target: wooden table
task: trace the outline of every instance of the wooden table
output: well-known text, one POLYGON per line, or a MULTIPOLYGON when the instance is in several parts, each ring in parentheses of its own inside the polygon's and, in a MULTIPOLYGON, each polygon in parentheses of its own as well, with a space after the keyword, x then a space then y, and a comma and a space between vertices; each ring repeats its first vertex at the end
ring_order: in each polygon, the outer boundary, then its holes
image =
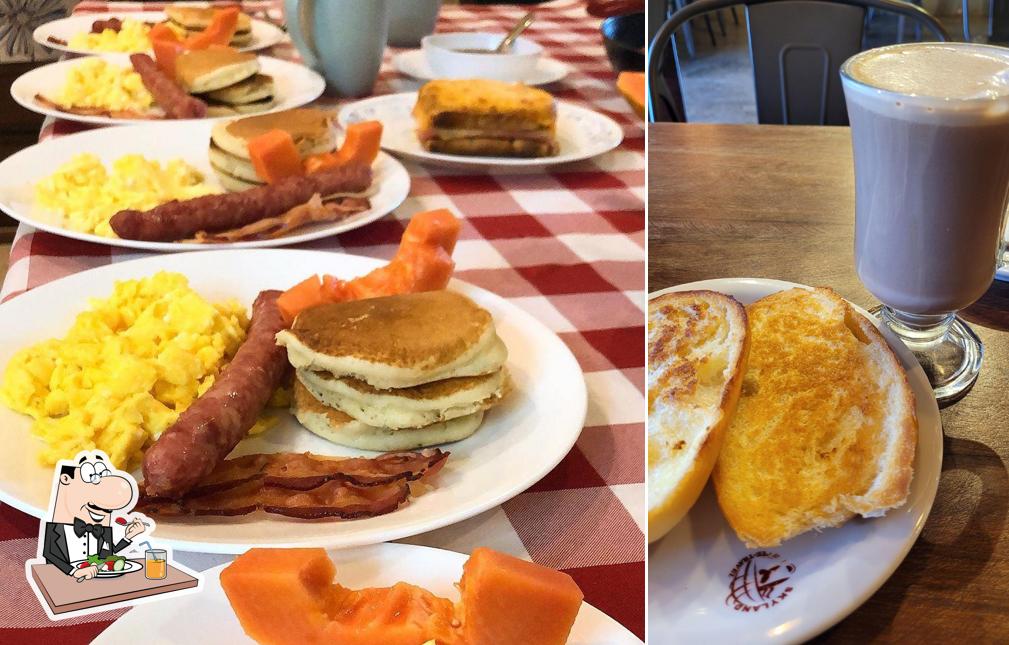
MULTIPOLYGON (((728 277, 764 277, 832 287, 850 300, 865 307, 878 304, 858 280, 853 262, 854 188, 850 140, 848 128, 746 125, 658 124, 649 128, 649 291, 695 280, 728 277)), ((1009 336, 1009 284, 996 281, 981 300, 964 313, 986 345, 985 365, 973 390, 961 401, 943 410, 944 450, 943 469, 935 504, 920 538, 890 580, 858 610, 819 639, 824 642, 864 642, 869 639, 890 642, 1009 642, 1009 539, 1005 539, 1009 494, 1009 336)))

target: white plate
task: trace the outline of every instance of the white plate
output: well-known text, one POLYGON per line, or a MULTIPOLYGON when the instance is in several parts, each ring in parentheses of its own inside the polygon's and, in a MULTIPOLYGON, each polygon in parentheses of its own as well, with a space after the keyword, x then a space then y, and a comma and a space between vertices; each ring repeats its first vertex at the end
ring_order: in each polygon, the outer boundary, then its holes
MULTIPOLYGON (((547 474, 568 453, 581 431, 586 413, 586 388, 580 367, 564 343, 549 329, 516 306, 486 291, 454 280, 451 287, 467 295, 493 314, 498 332, 509 349, 508 366, 516 388, 499 407, 489 411, 481 429, 470 438, 443 447, 452 453, 435 488, 388 515, 354 521, 302 521, 259 513, 237 518, 199 518, 159 521, 153 537, 175 549, 211 553, 240 553, 254 546, 307 546, 344 547, 372 544, 419 534, 466 519, 496 506, 522 492, 547 474)), ((119 263, 79 273, 47 284, 0 304, 0 366, 6 366, 15 351, 45 339, 63 336, 77 314, 87 308, 88 298, 107 297, 117 280, 140 278, 162 270, 187 274, 194 289, 213 301, 234 297, 248 306, 261 289, 286 288, 312 274, 327 273, 346 278, 359 275, 381 264, 375 259, 317 251, 259 249, 160 255, 119 263)), ((51 487, 52 469, 38 464, 39 440, 30 435, 30 419, 0 406, 0 424, 6 449, 0 452, 0 500, 36 517, 43 515, 51 487)), ((242 442, 234 454, 265 452, 311 452, 329 455, 377 454, 343 448, 315 436, 284 412, 277 427, 242 442)))
POLYGON ((557 138, 560 148, 559 154, 553 157, 531 158, 486 157, 453 155, 428 152, 421 145, 414 132, 414 122, 411 113, 417 98, 416 91, 370 98, 346 106, 340 111, 339 120, 342 125, 365 120, 380 120, 383 124, 382 147, 397 155, 418 161, 438 165, 470 168, 477 167, 486 168, 539 169, 546 166, 582 160, 597 156, 617 147, 623 139, 623 131, 617 123, 605 115, 565 102, 557 102, 557 138))
MULTIPOLYGON (((242 629, 220 584, 220 572, 228 565, 221 565, 202 573, 205 584, 201 593, 182 596, 136 606, 101 633, 93 643, 104 645, 146 643, 158 645, 200 643, 252 643, 242 629)), ((367 547, 328 553, 336 565, 336 582, 348 588, 387 587, 401 581, 417 585, 454 602, 459 599, 459 592, 454 583, 462 576, 462 566, 468 556, 455 552, 420 546, 401 544, 382 544, 367 547)), ((638 645, 642 642, 609 616, 583 602, 567 645, 638 645)))
MULTIPOLYGON (((649 550, 649 642, 718 643, 797 643, 814 637, 847 616, 872 595, 893 573, 918 537, 934 501, 942 464, 942 430, 938 408, 925 374, 908 349, 888 331, 881 330, 904 367, 915 395, 919 430, 910 495, 906 504, 881 518, 852 520, 841 527, 806 533, 771 549, 749 550, 740 542, 721 514, 710 483, 686 518, 649 550), (751 557, 755 568, 778 565, 788 579, 771 589, 767 598, 744 599, 750 610, 736 609, 731 599, 733 570, 744 558, 751 557), (777 600, 777 605, 756 609, 752 606, 777 600)), ((802 285, 774 280, 744 278, 710 280, 680 285, 651 294, 650 298, 671 291, 709 289, 732 295, 745 305, 774 292, 802 285)), ((739 566, 739 578, 744 578, 746 563, 739 566)), ((755 593, 755 584, 744 587, 755 593)))
MULTIPOLYGON (((392 61, 395 69, 404 74, 420 80, 431 80, 439 78, 431 69, 424 52, 421 48, 401 52, 395 56, 392 61)), ((526 84, 536 86, 556 82, 564 78, 569 73, 570 69, 565 63, 549 58, 541 57, 532 75, 522 81, 526 84)))
POLYGON ((179 123, 157 122, 119 128, 101 128, 43 141, 0 161, 0 208, 16 219, 38 229, 79 240, 130 248, 161 251, 187 251, 211 249, 269 247, 300 243, 352 230, 368 224, 397 208, 409 194, 410 178, 402 163, 382 152, 373 166, 374 177, 370 197, 371 208, 341 221, 316 224, 299 229, 286 236, 275 239, 215 244, 197 244, 177 242, 152 242, 103 237, 66 228, 60 216, 35 204, 34 184, 79 153, 94 153, 109 167, 113 161, 126 154, 138 154, 163 162, 175 158, 181 158, 201 172, 208 184, 219 185, 208 159, 208 146, 212 123, 204 121, 187 121, 179 123))
MULTIPOLYGON (((118 125, 132 123, 150 123, 151 119, 128 119, 74 114, 40 105, 34 98, 37 93, 52 99, 57 95, 65 82, 69 69, 89 57, 79 57, 53 63, 32 69, 19 77, 11 84, 10 92, 15 101, 27 109, 46 115, 75 121, 105 125, 118 125)), ((319 74, 300 64, 266 56, 258 56, 262 73, 273 76, 276 102, 272 108, 256 114, 275 112, 302 106, 311 102, 321 95, 325 87, 325 81, 319 74)), ((97 56, 113 64, 130 67, 129 54, 102 54, 97 56)), ((184 120, 176 119, 163 121, 175 124, 235 117, 234 116, 184 120)))
MULTIPOLYGON (((33 37, 36 42, 48 48, 60 51, 82 54, 98 53, 91 50, 74 48, 53 43, 47 40, 50 36, 68 42, 77 34, 90 32, 93 22, 97 20, 106 20, 114 17, 123 20, 128 18, 143 22, 162 22, 167 19, 163 12, 137 12, 88 13, 72 15, 68 17, 45 23, 34 30, 33 37)), ((278 27, 268 22, 257 19, 251 19, 252 41, 247 45, 238 49, 242 51, 255 51, 275 45, 284 39, 285 33, 278 27)))
MULTIPOLYGON (((129 573, 141 571, 144 567, 139 562, 127 559, 123 569, 119 571, 110 571, 103 569, 99 569, 97 576, 99 578, 114 578, 129 573)), ((85 560, 81 560, 70 563, 74 568, 78 568, 81 563, 85 562, 85 560)))

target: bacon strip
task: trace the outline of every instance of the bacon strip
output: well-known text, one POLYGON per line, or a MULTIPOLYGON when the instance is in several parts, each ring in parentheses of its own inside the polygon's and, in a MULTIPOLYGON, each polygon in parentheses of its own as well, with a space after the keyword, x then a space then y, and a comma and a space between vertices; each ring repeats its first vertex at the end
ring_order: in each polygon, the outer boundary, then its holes
POLYGON ((334 480, 308 491, 296 491, 267 485, 263 480, 253 480, 226 490, 176 500, 142 497, 136 508, 153 517, 209 516, 241 516, 260 510, 268 513, 303 519, 335 518, 352 519, 377 516, 394 511, 408 499, 410 490, 407 482, 399 481, 379 486, 359 487, 334 480))
POLYGON ((192 490, 191 495, 200 495, 233 487, 255 479, 263 479, 268 485, 297 490, 308 490, 333 480, 364 487, 391 483, 397 481, 413 481, 435 475, 444 464, 450 453, 437 449, 425 449, 420 451, 388 453, 373 458, 357 457, 330 457, 304 453, 253 454, 226 460, 217 467, 192 490))
POLYGON ((439 472, 450 454, 435 448, 415 452, 387 453, 374 458, 336 458, 303 453, 253 454, 225 461, 193 491, 179 500, 147 495, 142 489, 137 509, 151 515, 164 517, 209 515, 224 516, 244 515, 259 510, 269 513, 307 519, 330 517, 349 519, 374 516, 394 511, 410 497, 410 482, 429 479, 439 472))
POLYGON ((61 104, 50 99, 40 94, 35 94, 34 99, 40 106, 71 114, 75 114, 89 116, 100 116, 121 119, 131 119, 156 120, 165 119, 165 116, 152 112, 140 112, 132 110, 112 110, 103 108, 78 107, 61 104))
POLYGON ((214 233, 198 231, 193 238, 185 241, 191 243, 217 243, 264 239, 274 239, 288 234, 294 230, 311 224, 332 221, 339 221, 372 208, 368 198, 350 196, 344 196, 324 203, 317 192, 308 202, 296 206, 279 216, 265 218, 236 229, 214 233))
POLYGON ((67 40, 60 39, 51 35, 46 38, 47 42, 57 45, 63 46, 67 46, 68 44, 67 40))

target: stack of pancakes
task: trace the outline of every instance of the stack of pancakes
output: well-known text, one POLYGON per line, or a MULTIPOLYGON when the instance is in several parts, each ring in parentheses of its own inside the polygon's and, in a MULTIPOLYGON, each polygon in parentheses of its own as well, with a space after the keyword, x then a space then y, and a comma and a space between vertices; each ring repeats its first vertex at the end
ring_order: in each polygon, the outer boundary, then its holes
POLYGON ((463 295, 448 290, 321 305, 300 313, 291 329, 278 333, 277 343, 287 347, 289 361, 296 369, 292 412, 307 429, 332 442, 361 449, 384 451, 408 450, 460 440, 472 435, 482 423, 484 411, 499 403, 511 385, 505 366, 508 351, 496 333, 491 315, 463 295))
POLYGON ((275 129, 282 129, 290 134, 303 158, 309 155, 333 152, 338 145, 331 125, 332 113, 313 108, 299 108, 274 113, 215 123, 212 129, 209 153, 210 163, 223 187, 231 191, 240 191, 266 184, 253 167, 248 150, 248 142, 260 135, 275 129))
MULTIPOLYGON (((210 7, 180 6, 171 3, 165 9, 168 23, 185 38, 205 30, 210 24, 213 18, 215 10, 210 7)), ((252 26, 250 17, 244 13, 239 13, 236 31, 229 43, 231 47, 242 48, 252 44, 252 26)))
POLYGON ((260 65, 256 55, 238 51, 229 47, 211 47, 206 49, 186 51, 176 59, 176 79, 189 93, 198 95, 208 104, 208 116, 222 116, 260 112, 268 109, 274 105, 274 86, 272 77, 259 73, 260 65))

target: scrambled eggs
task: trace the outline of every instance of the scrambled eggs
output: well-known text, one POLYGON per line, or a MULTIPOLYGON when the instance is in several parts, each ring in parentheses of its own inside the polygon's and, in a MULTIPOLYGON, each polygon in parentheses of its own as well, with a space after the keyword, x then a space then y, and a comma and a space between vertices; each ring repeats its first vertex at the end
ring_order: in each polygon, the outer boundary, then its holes
POLYGON ((34 187, 37 204, 60 215, 69 229, 110 237, 116 237, 109 223, 110 218, 119 211, 125 209, 147 210, 172 199, 183 200, 219 191, 213 187, 203 183, 203 175, 191 166, 177 158, 162 164, 135 154, 123 156, 114 162, 110 172, 94 154, 78 154, 57 169, 55 173, 37 183, 34 187))
POLYGON ((99 108, 111 110, 127 110, 141 112, 148 110, 154 103, 153 97, 145 87, 139 74, 130 68, 108 63, 99 58, 88 58, 70 68, 65 83, 56 99, 57 103, 73 107, 99 108))
POLYGON ((145 279, 118 282, 110 298, 91 301, 91 309, 79 314, 65 338, 47 340, 18 352, 7 365, 0 388, 0 403, 34 418, 33 432, 46 443, 39 457, 47 465, 86 449, 103 449, 119 468, 131 469, 139 464, 144 450, 200 395, 206 391, 243 342, 248 324, 245 308, 233 300, 212 304, 189 287, 186 277, 175 273, 161 272, 145 279))
POLYGON ((118 32, 111 29, 106 29, 99 33, 82 32, 75 35, 69 40, 68 44, 71 48, 83 50, 102 52, 123 52, 130 53, 147 51, 151 49, 151 43, 148 35, 151 29, 145 23, 131 18, 122 19, 122 29, 118 32))

